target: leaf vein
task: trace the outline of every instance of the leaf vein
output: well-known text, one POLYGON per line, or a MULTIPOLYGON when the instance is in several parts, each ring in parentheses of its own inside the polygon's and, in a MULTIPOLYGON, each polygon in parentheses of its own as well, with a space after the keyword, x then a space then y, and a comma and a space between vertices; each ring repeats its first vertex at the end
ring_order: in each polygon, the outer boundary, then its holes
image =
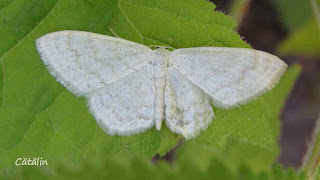
POLYGON ((120 2, 122 1, 119 0, 118 3, 118 7, 120 11, 124 16, 125 18, 132 27, 138 34, 141 40, 141 43, 144 44, 144 38, 143 40, 144 37, 140 32, 134 25, 128 17, 124 12, 121 7, 120 2))
POLYGON ((4 102, 4 97, 5 83, 5 74, 4 67, 1 61, 0 60, 0 65, 2 69, 2 81, 1 94, 1 98, 0 96, 1 100, 0 105, 0 110, 2 106, 3 106, 4 102))
MULTIPOLYGON (((179 18, 181 18, 194 21, 200 24, 205 25, 216 25, 226 29, 226 30, 231 31, 228 28, 228 26, 224 26, 215 22, 205 24, 195 19, 193 19, 186 17, 182 16, 178 16, 178 15, 169 11, 162 9, 161 9, 158 7, 151 7, 139 5, 123 0, 122 1, 133 6, 140 7, 140 8, 144 8, 152 10, 157 10, 165 13, 168 14, 175 16, 179 18)), ((203 10, 200 10, 194 17, 198 16, 203 10)), ((217 12, 212 12, 215 13, 217 12)))
POLYGON ((0 60, 1 62, 4 58, 5 57, 18 47, 21 43, 33 33, 37 28, 38 27, 42 24, 45 19, 50 15, 57 6, 58 2, 60 2, 60 0, 57 0, 56 4, 53 7, 49 12, 35 27, 27 34, 20 40, 11 48, 0 58, 0 60))
MULTIPOLYGON (((157 11, 163 12, 168 14, 173 15, 181 19, 185 19, 193 21, 205 27, 209 25, 215 25, 224 29, 224 31, 231 31, 226 27, 221 25, 214 22, 212 23, 205 24, 195 19, 187 18, 188 17, 178 16, 178 15, 168 11, 161 9, 157 7, 153 8, 151 7, 143 6, 135 4, 126 1, 122 1, 130 5, 138 7, 143 8, 154 10, 159 10, 157 11)), ((227 45, 211 37, 211 41, 207 44, 210 44, 212 42, 216 42, 224 46, 228 47, 227 45)), ((140 35, 143 37, 140 32, 139 33, 135 27, 134 27, 132 22, 131 21, 129 22, 139 34, 140 35)), ((122 13, 126 18, 128 20, 127 16, 125 15, 121 9, 120 10, 122 13)), ((208 34, 206 28, 204 28, 206 33, 208 34)), ((202 11, 198 12, 199 13, 202 11)), ((198 14, 197 15, 198 17, 198 14)), ((180 23, 181 25, 181 22, 180 23)))

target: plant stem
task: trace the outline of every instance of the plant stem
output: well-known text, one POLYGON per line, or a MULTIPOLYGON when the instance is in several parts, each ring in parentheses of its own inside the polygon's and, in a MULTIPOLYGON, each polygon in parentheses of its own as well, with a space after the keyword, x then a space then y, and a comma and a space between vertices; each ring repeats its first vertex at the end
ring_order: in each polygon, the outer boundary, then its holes
POLYGON ((311 0, 311 4, 312 8, 316 21, 318 25, 319 30, 320 28, 320 14, 319 5, 316 0, 311 0))
POLYGON ((303 164, 301 168, 302 170, 306 170, 310 176, 311 177, 314 175, 317 168, 320 164, 320 114, 315 125, 311 143, 309 147, 308 148, 307 152, 304 157, 303 162, 303 164))

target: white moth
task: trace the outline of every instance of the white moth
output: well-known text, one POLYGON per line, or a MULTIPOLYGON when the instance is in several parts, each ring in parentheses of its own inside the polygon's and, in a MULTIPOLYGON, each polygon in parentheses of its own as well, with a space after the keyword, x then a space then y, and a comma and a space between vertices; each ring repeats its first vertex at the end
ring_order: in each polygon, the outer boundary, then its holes
POLYGON ((249 102, 264 92, 273 88, 285 71, 287 66, 284 62, 275 56, 261 51, 241 48, 205 47, 177 49, 171 52, 161 47, 155 50, 143 45, 118 38, 86 32, 72 31, 61 31, 48 34, 37 39, 36 44, 44 63, 55 78, 74 94, 78 96, 83 96, 87 98, 89 108, 95 119, 107 134, 129 135, 143 132, 154 126, 160 131, 163 119, 172 132, 183 135, 187 139, 194 138, 212 122, 214 115, 211 103, 218 108, 228 109, 249 102))

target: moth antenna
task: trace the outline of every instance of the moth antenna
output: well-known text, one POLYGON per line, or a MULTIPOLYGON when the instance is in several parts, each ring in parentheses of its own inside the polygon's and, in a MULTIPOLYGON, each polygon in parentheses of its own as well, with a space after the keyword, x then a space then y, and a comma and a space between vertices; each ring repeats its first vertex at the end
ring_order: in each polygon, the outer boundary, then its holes
POLYGON ((120 38, 122 38, 116 34, 110 26, 109 27, 109 28, 112 34, 117 37, 120 38))

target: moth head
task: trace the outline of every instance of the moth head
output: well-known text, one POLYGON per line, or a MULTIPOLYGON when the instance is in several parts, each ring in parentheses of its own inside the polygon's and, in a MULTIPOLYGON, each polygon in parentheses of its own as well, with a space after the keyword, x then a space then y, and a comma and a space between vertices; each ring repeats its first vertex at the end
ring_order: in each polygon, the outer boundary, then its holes
POLYGON ((170 46, 166 46, 154 45, 149 45, 150 48, 155 49, 165 49, 170 51, 175 50, 175 48, 170 46))

